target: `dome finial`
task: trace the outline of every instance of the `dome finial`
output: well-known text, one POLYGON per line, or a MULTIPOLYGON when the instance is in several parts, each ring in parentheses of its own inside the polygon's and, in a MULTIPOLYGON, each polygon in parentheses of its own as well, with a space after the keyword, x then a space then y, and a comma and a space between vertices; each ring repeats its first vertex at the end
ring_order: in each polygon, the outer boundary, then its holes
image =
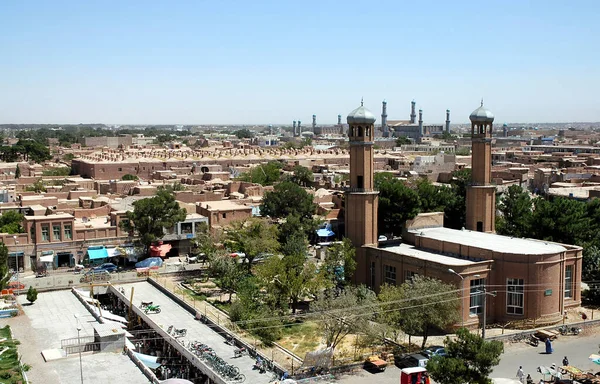
POLYGON ((481 101, 481 106, 485 105, 484 104, 484 100, 482 96, 481 101))
POLYGON ((364 102, 363 101, 363 97, 361 97, 361 106, 363 106, 364 102))

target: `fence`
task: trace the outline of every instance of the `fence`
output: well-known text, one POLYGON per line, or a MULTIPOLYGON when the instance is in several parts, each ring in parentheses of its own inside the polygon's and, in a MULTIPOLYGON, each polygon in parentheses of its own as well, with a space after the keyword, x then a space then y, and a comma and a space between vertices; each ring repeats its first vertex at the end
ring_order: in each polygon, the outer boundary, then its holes
POLYGON ((101 342, 95 342, 94 336, 82 336, 84 337, 65 339, 61 340, 61 348, 68 354, 66 355, 82 352, 95 352, 100 351, 101 347, 101 342))

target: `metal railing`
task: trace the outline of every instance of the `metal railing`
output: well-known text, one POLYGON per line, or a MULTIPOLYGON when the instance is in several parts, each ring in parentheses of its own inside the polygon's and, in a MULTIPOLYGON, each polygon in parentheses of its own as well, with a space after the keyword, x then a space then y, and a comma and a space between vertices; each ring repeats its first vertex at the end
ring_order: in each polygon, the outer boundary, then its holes
POLYGON ((101 347, 101 342, 95 342, 94 336, 83 336, 79 338, 75 338, 65 339, 61 340, 61 348, 68 354, 66 355, 82 352, 93 352, 100 351, 101 347))

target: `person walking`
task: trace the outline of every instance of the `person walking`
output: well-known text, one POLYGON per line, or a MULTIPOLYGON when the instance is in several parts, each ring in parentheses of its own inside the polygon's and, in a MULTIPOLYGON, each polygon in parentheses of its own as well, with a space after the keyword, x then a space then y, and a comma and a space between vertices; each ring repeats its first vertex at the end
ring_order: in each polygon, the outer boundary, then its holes
POLYGON ((525 384, 525 376, 524 372, 521 365, 520 367, 519 365, 519 369, 517 371, 516 376, 521 383, 524 384, 525 384))
POLYGON ((569 361, 567 357, 568 356, 565 356, 562 362, 563 366, 567 366, 569 365, 569 361))

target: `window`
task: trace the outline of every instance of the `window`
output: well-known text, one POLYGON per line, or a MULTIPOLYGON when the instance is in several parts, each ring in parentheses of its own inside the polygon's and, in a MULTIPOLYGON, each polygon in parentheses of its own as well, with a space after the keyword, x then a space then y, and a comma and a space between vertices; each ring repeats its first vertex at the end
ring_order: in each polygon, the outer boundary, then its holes
POLYGON ((68 225, 64 225, 64 239, 67 240, 71 240, 72 238, 72 229, 70 224, 68 225))
POLYGON ((507 314, 522 315, 524 306, 524 279, 507 278, 507 314))
POLYGON ((483 286, 485 283, 485 279, 474 279, 470 281, 470 314, 477 315, 483 313, 483 301, 484 299, 483 286))
POLYGON ((35 242, 36 241, 35 236, 35 224, 33 224, 30 228, 30 237, 32 240, 32 242, 35 242))
POLYGON ((226 213, 222 213, 222 218, 225 219, 226 217, 226 213))
POLYGON ((479 221, 478 221, 476 225, 477 225, 477 231, 479 232, 483 232, 483 222, 479 221))
POLYGON ((375 272, 376 264, 375 262, 371 262, 371 266, 370 270, 371 276, 371 287, 374 287, 375 285, 375 272))
POLYGON ((357 188, 359 189, 363 189, 364 187, 364 181, 363 176, 357 176, 357 188))
POLYGON ((42 234, 42 241, 49 241, 49 226, 47 225, 43 225, 41 226, 42 234))
POLYGON ((384 283, 390 284, 392 285, 396 285, 396 267, 393 267, 388 265, 384 265, 384 283))
POLYGON ((60 238, 61 233, 61 229, 60 225, 53 225, 53 240, 59 240, 60 242, 61 236, 60 238))
POLYGON ((573 282, 572 275, 573 277, 573 265, 569 265, 565 267, 565 277, 564 286, 565 284, 564 293, 564 297, 567 298, 572 298, 573 296, 572 286, 573 282))
POLYGON ((119 166, 118 171, 121 172, 122 170, 121 166, 120 168, 119 166))
POLYGON ((404 273, 404 282, 408 282, 412 281, 413 277, 417 275, 415 272, 409 270, 405 270, 404 273))

